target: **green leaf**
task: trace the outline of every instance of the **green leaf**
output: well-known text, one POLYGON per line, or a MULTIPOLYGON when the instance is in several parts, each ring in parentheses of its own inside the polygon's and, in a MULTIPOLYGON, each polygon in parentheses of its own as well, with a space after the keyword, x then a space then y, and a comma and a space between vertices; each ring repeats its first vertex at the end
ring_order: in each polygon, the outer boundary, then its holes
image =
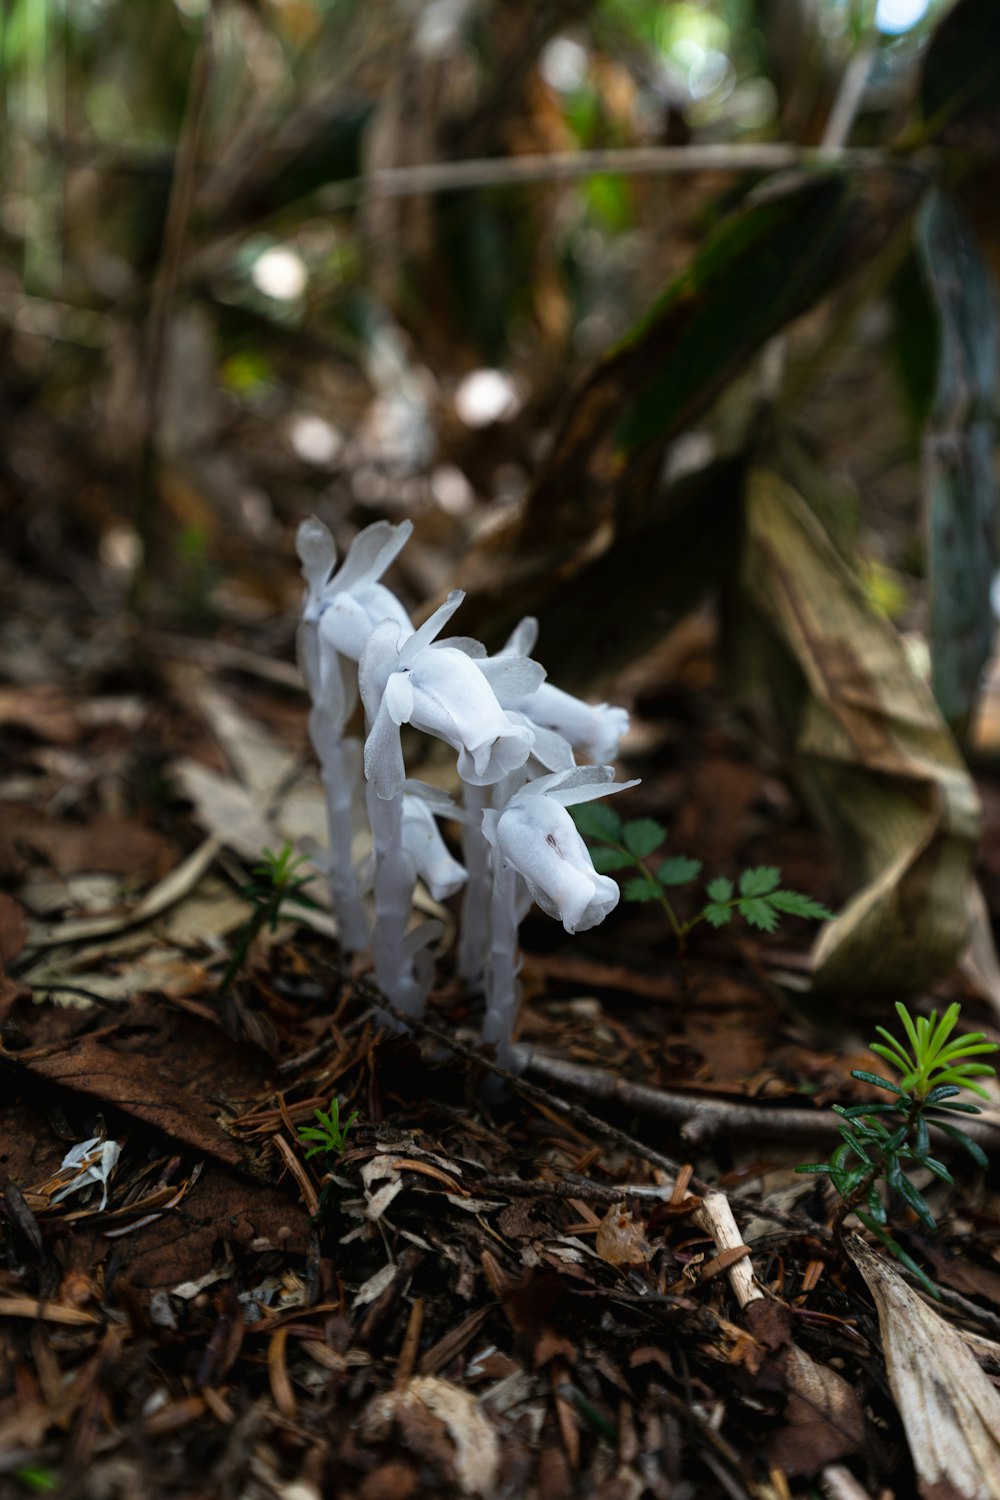
POLYGON ((624 850, 601 845, 591 847, 590 853, 594 868, 598 873, 605 874, 628 867, 634 869, 635 861, 631 854, 624 850))
POLYGON ((744 871, 740 877, 739 888, 741 895, 748 897, 764 895, 776 890, 780 883, 780 870, 774 867, 756 867, 744 871))
POLYGON ((868 1188, 868 1211, 875 1222, 882 1225, 886 1224, 886 1213, 875 1183, 868 1188))
POLYGON ((958 0, 937 25, 925 53, 919 92, 921 116, 933 133, 933 138, 955 146, 986 148, 1000 140, 1000 48, 997 41, 997 15, 994 0, 958 0))
MULTIPOLYGON (((921 1049, 919 1033, 907 1008, 902 1002, 897 1001, 895 1007, 906 1032, 912 1051, 913 1061, 917 1062, 921 1056, 921 1049)), ((878 1031, 882 1032, 882 1028, 878 1027, 878 1031)), ((889 1040, 895 1041, 894 1037, 889 1040)))
POLYGON ((728 924, 733 916, 733 908, 722 904, 710 903, 704 907, 703 912, 706 921, 714 928, 720 928, 728 924))
POLYGON ((937 1127, 955 1141, 961 1148, 967 1152, 976 1164, 984 1171, 988 1170, 989 1164, 988 1158, 980 1146, 965 1133, 958 1128, 940 1121, 935 1121, 937 1127))
POLYGON ((646 317, 607 354, 577 396, 578 405, 601 397, 606 408, 612 394, 627 393, 627 402, 616 427, 617 446, 625 455, 634 456, 652 444, 661 445, 695 418, 772 334, 823 294, 841 270, 840 257, 852 215, 851 194, 844 181, 827 174, 814 174, 794 186, 758 196, 725 220, 709 235, 688 267, 672 281, 646 317))
POLYGON ((644 818, 631 821, 624 825, 623 834, 623 843, 637 858, 645 858, 659 848, 666 838, 666 829, 652 819, 644 818))
POLYGON ((784 914, 814 920, 833 920, 834 914, 822 904, 803 894, 787 890, 777 890, 768 896, 770 904, 784 914))
POLYGON ((921 1114, 916 1118, 915 1130, 914 1153, 918 1160, 924 1159, 927 1155, 930 1146, 927 1119, 921 1114))
POLYGON ((913 1185, 905 1176, 902 1176, 896 1190, 925 1226, 932 1232, 936 1230, 936 1223, 928 1205, 923 1197, 913 1185))
MULTIPOLYGON (((879 1076, 864 1070, 852 1070, 851 1077, 857 1080, 867 1082, 900 1096, 904 1096, 904 1091, 895 1084, 879 1076)), ((890 1108, 895 1106, 886 1106, 890 1108)))
POLYGON ((768 932, 772 932, 776 929, 779 920, 778 915, 769 904, 766 898, 759 898, 752 897, 739 900, 738 911, 750 925, 768 932))
POLYGON ((824 1175, 828 1174, 829 1170, 829 1163, 813 1163, 811 1164, 803 1164, 795 1166, 794 1171, 799 1174, 824 1175))
POLYGON ((951 1186, 954 1180, 948 1169, 938 1160, 926 1155, 923 1159, 923 1164, 939 1178, 951 1186))
POLYGON ((584 837, 614 843, 621 843, 622 820, 609 804, 595 800, 586 803, 576 804, 568 809, 579 831, 584 837))
POLYGON ((696 878, 702 869, 702 861, 684 856, 675 856, 665 860, 657 869, 656 874, 661 883, 667 886, 678 886, 688 883, 696 878))
POLYGON ((624 899, 628 901, 640 902, 661 900, 661 889, 655 881, 648 877, 635 877, 625 882, 622 888, 624 899))
POLYGON ((932 1106, 947 1098, 957 1096, 961 1092, 960 1088, 954 1085, 942 1085, 933 1087, 926 1097, 925 1102, 925 1106, 932 1106))
POLYGON ((716 877, 706 887, 707 894, 713 903, 723 903, 728 901, 733 897, 734 889, 732 882, 725 877, 716 877))

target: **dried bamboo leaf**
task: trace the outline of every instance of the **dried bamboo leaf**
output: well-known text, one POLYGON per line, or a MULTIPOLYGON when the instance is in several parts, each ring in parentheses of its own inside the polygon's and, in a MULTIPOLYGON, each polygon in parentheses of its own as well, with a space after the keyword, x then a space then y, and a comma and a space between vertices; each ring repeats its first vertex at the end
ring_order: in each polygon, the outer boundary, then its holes
POLYGON ((1000 1395, 960 1336, 946 1321, 911 1290, 893 1264, 874 1252, 857 1236, 847 1239, 847 1249, 864 1278, 876 1304, 891 1390, 903 1421, 922 1496, 927 1500, 1000 1500, 1000 1395))
POLYGON ((860 887, 838 919, 823 930, 814 949, 813 989, 843 995, 918 991, 951 967, 968 938, 972 860, 980 830, 980 807, 975 787, 926 682, 917 673, 897 632, 870 605, 855 569, 798 491, 772 470, 758 469, 750 476, 746 502, 747 536, 743 578, 750 598, 801 672, 797 742, 810 792, 841 846, 853 855, 860 887))

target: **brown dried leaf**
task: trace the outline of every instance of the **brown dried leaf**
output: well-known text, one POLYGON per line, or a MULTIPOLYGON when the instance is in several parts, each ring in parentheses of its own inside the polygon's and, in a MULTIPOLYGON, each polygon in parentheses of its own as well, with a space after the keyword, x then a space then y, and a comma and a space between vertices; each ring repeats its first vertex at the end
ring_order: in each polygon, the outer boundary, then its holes
POLYGON ((1000 1500, 1000 1395, 959 1335, 910 1288, 891 1262, 872 1251, 858 1236, 849 1236, 846 1248, 865 1279, 877 1308, 890 1385, 905 1428, 921 1494, 928 1500, 1000 1500))
POLYGON ((645 1265, 651 1257, 652 1250, 645 1238, 642 1223, 635 1221, 623 1203, 611 1207, 601 1220, 595 1238, 595 1247, 601 1258, 613 1265, 645 1265))

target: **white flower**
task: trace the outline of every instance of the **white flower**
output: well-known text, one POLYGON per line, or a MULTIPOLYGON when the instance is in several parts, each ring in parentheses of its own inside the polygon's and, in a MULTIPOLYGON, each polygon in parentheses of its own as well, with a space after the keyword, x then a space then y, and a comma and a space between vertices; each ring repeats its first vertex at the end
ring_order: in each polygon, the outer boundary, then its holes
POLYGON ((498 857, 507 861, 521 876, 533 900, 550 915, 560 920, 568 933, 586 930, 599 924, 617 904, 621 893, 615 880, 596 872, 586 845, 565 807, 637 785, 635 781, 614 785, 612 766, 587 766, 540 777, 517 791, 503 811, 486 810, 483 815, 483 832, 498 857))
POLYGON ((412 781, 407 781, 402 804, 402 842, 404 851, 412 861, 418 878, 422 880, 435 901, 442 901, 454 894, 464 885, 467 877, 465 868, 451 855, 437 826, 435 814, 456 818, 461 816, 460 810, 446 794, 412 781))
MULTIPOLYGON (((590 704, 546 682, 529 696, 514 698, 498 688, 498 696, 504 708, 522 715, 532 727, 560 737, 576 751, 601 764, 613 761, 617 755, 620 741, 629 728, 629 714, 625 709, 604 703, 590 704)), ((514 653, 526 655, 534 648, 538 632, 538 621, 531 617, 527 617, 520 622, 499 654, 500 659, 514 653)), ((552 762, 551 754, 544 762, 553 770, 561 768, 552 762)))
MULTIPOLYGON (((463 780, 474 785, 492 785, 526 762, 534 741, 530 730, 511 721, 502 710, 490 682, 491 673, 461 649, 445 643, 434 644, 436 636, 461 603, 465 593, 458 589, 416 632, 406 637, 394 621, 385 621, 375 629, 360 661, 360 689, 371 726, 365 749, 365 773, 380 798, 393 798, 402 790, 405 778, 399 727, 406 722, 445 741, 458 751, 458 771, 463 780)), ((497 662, 496 676, 526 695, 544 678, 543 668, 525 658, 512 656, 497 662)))
POLYGON ((381 520, 362 530, 354 539, 339 570, 334 572, 337 557, 335 544, 327 527, 314 516, 300 524, 296 545, 307 587, 302 619, 309 623, 319 623, 320 638, 342 655, 358 662, 372 630, 383 620, 392 619, 404 633, 412 630, 407 612, 393 593, 378 581, 402 549, 414 529, 408 520, 396 525, 381 520))

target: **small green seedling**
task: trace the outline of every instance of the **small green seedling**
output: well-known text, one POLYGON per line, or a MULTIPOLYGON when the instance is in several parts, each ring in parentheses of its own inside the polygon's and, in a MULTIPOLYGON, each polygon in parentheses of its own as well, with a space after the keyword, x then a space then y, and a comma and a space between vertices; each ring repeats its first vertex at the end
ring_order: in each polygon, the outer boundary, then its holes
POLYGON ((259 863, 253 867, 251 880, 239 890, 240 897, 252 904, 253 910, 237 935, 233 954, 220 982, 220 989, 226 991, 241 970, 251 946, 262 930, 267 926, 273 933, 281 919, 287 915, 285 908, 291 905, 316 910, 316 903, 305 893, 305 887, 314 879, 314 875, 298 873, 306 862, 303 856, 295 855, 292 846, 286 843, 278 854, 265 848, 259 863))
POLYGON ((980 1114, 979 1106, 955 1100, 964 1088, 987 1098, 986 1092, 972 1079, 996 1074, 993 1066, 968 1059, 999 1050, 980 1033, 969 1033, 950 1040, 960 1013, 960 1004, 951 1004, 939 1021, 936 1011, 915 1020, 903 1004, 895 1005, 910 1047, 882 1027, 875 1028, 884 1041, 872 1044, 871 1050, 901 1074, 898 1084, 864 1070, 852 1070, 851 1076, 894 1094, 894 1102, 832 1107, 845 1123, 840 1127, 841 1143, 826 1162, 798 1166, 797 1172, 828 1175, 841 1199, 833 1228, 839 1237, 846 1216, 852 1212, 920 1281, 933 1296, 939 1295, 930 1279, 888 1232, 886 1208, 879 1190, 880 1183, 907 1205, 931 1233, 937 1228, 927 1202, 906 1175, 907 1170, 921 1166, 949 1185, 953 1180, 947 1168, 930 1155, 929 1122, 963 1148, 984 1171, 989 1163, 980 1146, 948 1119, 945 1113, 980 1114))
POLYGON ((343 1155, 347 1145, 347 1135, 358 1116, 358 1110, 353 1110, 342 1126, 340 1120, 340 1101, 335 1095, 331 1101, 329 1110, 326 1114, 320 1109, 314 1110, 314 1116, 318 1123, 318 1127, 298 1126, 298 1136, 303 1143, 310 1140, 317 1142, 306 1153, 307 1159, 318 1154, 330 1154, 343 1155))
POLYGON ((624 822, 610 805, 591 801, 572 808, 572 815, 581 834, 592 841, 591 855, 595 869, 603 875, 632 867, 639 872, 623 883, 624 900, 660 902, 683 954, 691 930, 704 921, 717 928, 727 925, 737 913, 750 925, 772 933, 784 914, 819 920, 831 919, 831 911, 806 895, 782 888, 780 871, 774 867, 758 867, 743 871, 737 889, 727 877, 717 877, 704 886, 708 901, 692 918, 680 921, 667 890, 694 884, 702 872, 701 861, 681 855, 668 857, 651 870, 645 863, 666 840, 666 829, 653 819, 645 818, 624 822))

